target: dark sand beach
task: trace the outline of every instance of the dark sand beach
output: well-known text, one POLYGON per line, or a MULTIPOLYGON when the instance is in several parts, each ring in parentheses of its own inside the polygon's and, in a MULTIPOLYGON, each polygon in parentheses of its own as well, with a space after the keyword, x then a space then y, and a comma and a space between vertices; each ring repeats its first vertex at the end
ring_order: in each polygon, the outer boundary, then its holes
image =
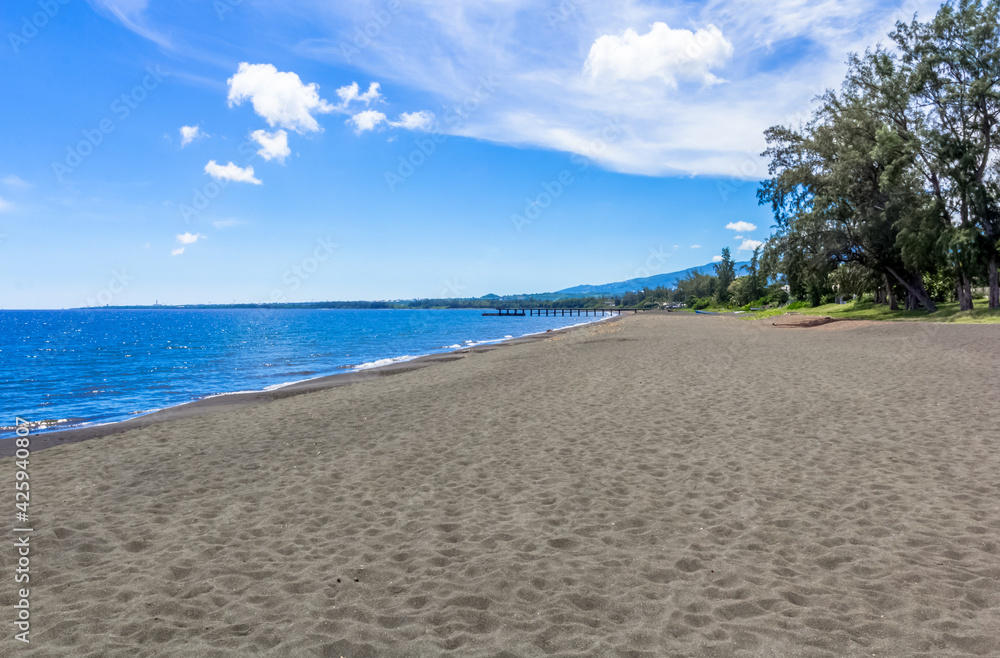
MULTIPOLYGON (((12 622, 0 645, 0 656, 185 656, 564 656, 1000 656, 1000 416, 996 396, 1000 357, 1000 326, 837 322, 811 327, 779 327, 781 319, 752 322, 723 317, 652 313, 585 327, 531 341, 463 354, 389 376, 368 375, 352 385, 291 392, 135 426, 115 426, 32 454, 30 467, 32 500, 31 645, 14 641, 12 622)), ((16 587, 9 577, 0 602, 11 621, 16 587)), ((11 575, 17 554, 10 545, 0 553, 3 572, 11 575)), ((12 482, 14 465, 8 456, 2 468, 12 482)))

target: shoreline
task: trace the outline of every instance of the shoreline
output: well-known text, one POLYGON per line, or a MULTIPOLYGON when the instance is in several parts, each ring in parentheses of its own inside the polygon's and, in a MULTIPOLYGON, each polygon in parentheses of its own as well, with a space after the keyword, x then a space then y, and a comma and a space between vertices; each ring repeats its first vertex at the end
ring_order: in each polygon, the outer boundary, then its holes
MULTIPOLYGON (((468 354, 488 352, 498 348, 538 341, 555 334, 571 332, 589 326, 621 320, 622 315, 616 315, 568 326, 448 351, 421 355, 409 360, 393 362, 378 366, 311 378, 260 391, 241 391, 210 394, 195 400, 174 405, 132 418, 93 425, 37 433, 33 428, 30 435, 33 452, 61 445, 99 438, 127 431, 141 429, 175 420, 210 415, 249 405, 261 404, 309 392, 356 384, 385 376, 408 372, 436 364, 460 360, 468 354)), ((11 436, 0 439, 0 460, 13 456, 17 449, 14 443, 15 435, 12 431, 11 436)))

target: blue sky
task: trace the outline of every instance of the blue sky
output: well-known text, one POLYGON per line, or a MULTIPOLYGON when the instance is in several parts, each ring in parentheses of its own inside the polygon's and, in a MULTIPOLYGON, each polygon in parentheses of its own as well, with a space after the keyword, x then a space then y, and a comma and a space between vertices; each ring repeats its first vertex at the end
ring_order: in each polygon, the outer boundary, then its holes
POLYGON ((708 262, 727 245, 740 260, 769 233, 770 214, 755 201, 756 182, 766 176, 762 132, 769 125, 802 121, 813 97, 842 79, 846 54, 881 40, 898 18, 930 14, 938 3, 778 0, 651 2, 432 0, 335 3, 315 1, 13 0, 0 7, 0 117, 0 308, 52 308, 115 304, 391 299, 539 292, 673 271, 708 262))

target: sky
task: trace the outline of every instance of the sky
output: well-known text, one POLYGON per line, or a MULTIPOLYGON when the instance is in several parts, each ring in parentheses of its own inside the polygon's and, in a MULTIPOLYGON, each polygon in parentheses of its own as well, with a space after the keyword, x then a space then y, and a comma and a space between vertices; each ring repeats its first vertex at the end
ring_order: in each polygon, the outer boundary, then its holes
POLYGON ((806 120, 814 97, 843 80, 847 55, 882 41, 896 20, 932 16, 938 2, 849 0, 717 0, 706 2, 551 0, 385 0, 330 3, 319 0, 4 0, 0 16, 0 308, 65 308, 82 306, 465 297, 540 292, 654 275, 712 262, 726 246, 741 261, 771 233, 772 217, 756 200, 757 183, 767 176, 763 130, 806 120))

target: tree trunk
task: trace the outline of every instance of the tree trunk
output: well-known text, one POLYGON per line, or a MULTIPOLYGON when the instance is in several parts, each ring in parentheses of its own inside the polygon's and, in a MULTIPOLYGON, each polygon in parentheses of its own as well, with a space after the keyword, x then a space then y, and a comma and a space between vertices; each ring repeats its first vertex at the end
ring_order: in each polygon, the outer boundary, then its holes
POLYGON ((998 272, 997 253, 995 249, 990 255, 988 267, 989 289, 989 308, 992 309, 1000 308, 1000 278, 998 278, 998 272))
POLYGON ((894 311, 899 309, 895 295, 893 291, 892 286, 887 277, 885 277, 885 285, 886 299, 889 305, 890 309, 894 311))
POLYGON ((971 282, 966 274, 963 272, 959 274, 958 285, 958 293, 960 306, 960 310, 965 311, 973 310, 973 305, 971 287, 971 282))
POLYGON ((919 274, 912 274, 910 278, 911 287, 913 291, 907 295, 907 310, 917 310, 921 304, 927 307, 929 312, 933 312, 936 310, 923 282, 923 277, 919 274))
POLYGON ((908 296, 913 298, 928 310, 928 312, 933 313, 937 311, 936 306, 927 293, 922 281, 922 277, 918 275, 911 275, 909 281, 902 277, 892 268, 888 268, 888 272, 907 290, 908 296))

